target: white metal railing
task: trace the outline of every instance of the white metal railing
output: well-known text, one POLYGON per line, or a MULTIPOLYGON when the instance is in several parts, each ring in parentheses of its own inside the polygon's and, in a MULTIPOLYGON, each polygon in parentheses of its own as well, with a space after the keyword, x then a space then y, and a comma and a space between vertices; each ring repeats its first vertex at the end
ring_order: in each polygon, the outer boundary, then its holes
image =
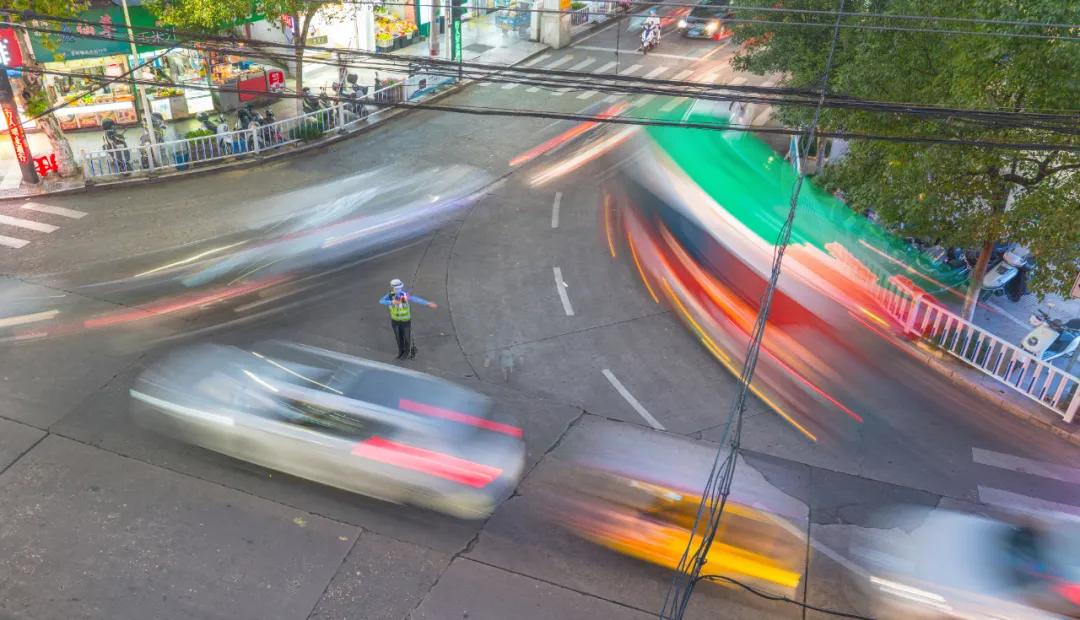
POLYGON ((843 249, 830 244, 828 249, 855 278, 868 285, 879 305, 910 333, 942 349, 1004 385, 1051 410, 1069 423, 1073 422, 1080 407, 1080 379, 977 326, 946 308, 905 278, 896 276, 883 279, 843 249))
POLYGON ((147 144, 95 151, 82 151, 82 164, 86 179, 104 179, 134 175, 143 175, 156 171, 184 171, 203 163, 232 158, 256 156, 294 143, 319 139, 331 131, 347 132, 356 129, 362 122, 387 104, 401 102, 425 93, 434 86, 453 80, 448 77, 416 75, 373 92, 354 103, 343 102, 312 112, 263 125, 211 135, 167 141, 153 145, 147 144))

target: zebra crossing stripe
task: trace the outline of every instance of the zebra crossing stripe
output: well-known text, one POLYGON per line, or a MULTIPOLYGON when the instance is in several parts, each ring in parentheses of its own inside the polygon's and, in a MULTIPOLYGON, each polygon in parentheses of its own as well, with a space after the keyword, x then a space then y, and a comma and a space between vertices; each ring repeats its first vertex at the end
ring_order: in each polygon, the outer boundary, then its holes
POLYGON ((17 249, 21 248, 29 243, 30 241, 21 239, 0 235, 0 246, 3 246, 17 249))
POLYGON ((79 219, 88 214, 85 212, 66 208, 40 204, 32 202, 22 204, 21 208, 27 210, 57 215, 73 219, 79 219))
POLYGON ((58 226, 4 215, 0 215, 0 224, 8 225, 23 228, 40 232, 49 233, 53 232, 59 228, 58 226))

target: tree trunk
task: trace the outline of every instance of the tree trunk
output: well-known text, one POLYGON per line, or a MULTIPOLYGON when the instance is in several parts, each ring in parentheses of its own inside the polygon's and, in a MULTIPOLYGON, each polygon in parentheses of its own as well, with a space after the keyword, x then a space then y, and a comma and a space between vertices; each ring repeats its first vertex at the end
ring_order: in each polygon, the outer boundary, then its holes
MULTIPOLYGON (((81 172, 70 145, 62 131, 54 115, 50 113, 36 119, 37 123, 49 140, 52 151, 55 155, 59 175, 63 178, 77 176, 81 172)), ((24 58, 25 64, 29 70, 22 72, 22 78, 13 81, 17 96, 26 104, 32 99, 45 96, 45 86, 42 79, 44 67, 30 58, 24 58)), ((31 49, 28 39, 25 35, 22 41, 24 49, 31 49)))
POLYGON ((997 240, 995 234, 984 239, 979 256, 971 272, 969 284, 961 314, 964 319, 970 321, 972 320, 982 287, 982 282, 991 256, 997 240))
POLYGON ((294 24, 300 26, 294 40, 294 54, 296 70, 295 83, 295 90, 298 96, 297 103, 297 111, 298 115, 303 115, 303 59, 306 40, 310 27, 312 19, 318 7, 317 3, 313 8, 309 8, 303 15, 303 22, 297 21, 301 18, 300 14, 293 14, 294 24))

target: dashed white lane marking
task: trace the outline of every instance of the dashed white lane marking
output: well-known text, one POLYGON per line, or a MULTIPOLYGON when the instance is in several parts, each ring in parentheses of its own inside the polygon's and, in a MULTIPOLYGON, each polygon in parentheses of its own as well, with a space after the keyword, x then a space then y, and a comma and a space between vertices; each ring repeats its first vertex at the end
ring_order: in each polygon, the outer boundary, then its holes
POLYGON ((53 232, 59 228, 58 226, 4 215, 0 215, 0 224, 8 225, 33 230, 40 232, 49 233, 53 232))
POLYGON ((1036 514, 1050 512, 1063 516, 1070 517, 1075 520, 1080 520, 1080 507, 1027 496, 998 489, 978 485, 979 502, 985 503, 1017 511, 1036 514))
POLYGON ((559 222, 559 214, 562 196, 562 192, 556 192, 554 199, 552 208, 551 227, 553 229, 557 229, 559 222))
POLYGON ((665 427, 642 406, 640 402, 629 392, 610 370, 605 368, 602 373, 612 386, 649 425, 654 429, 664 431, 665 427))
POLYGON ((668 71, 670 67, 664 66, 658 66, 643 76, 644 79, 652 79, 668 71))
POLYGON ((87 215, 86 212, 60 207, 39 204, 33 202, 29 202, 22 205, 21 209, 57 215, 74 219, 79 219, 87 215))
POLYGON ((972 453, 974 462, 984 465, 1042 477, 1054 479, 1073 484, 1080 484, 1080 468, 1039 461, 983 449, 973 448, 972 453))
POLYGON ((531 67, 551 57, 551 53, 545 53, 523 64, 522 66, 527 67, 531 67))
POLYGON ((566 316, 574 316, 574 312, 569 299, 566 289, 567 287, 563 279, 561 269, 558 267, 553 267, 554 276, 556 288, 564 309, 566 316))
POLYGON ((0 235, 0 246, 3 246, 17 249, 23 247, 29 243, 29 241, 21 239, 0 235))
POLYGON ((51 310, 25 315, 7 317, 0 320, 0 328, 16 326, 46 320, 53 318, 59 314, 59 310, 51 310))

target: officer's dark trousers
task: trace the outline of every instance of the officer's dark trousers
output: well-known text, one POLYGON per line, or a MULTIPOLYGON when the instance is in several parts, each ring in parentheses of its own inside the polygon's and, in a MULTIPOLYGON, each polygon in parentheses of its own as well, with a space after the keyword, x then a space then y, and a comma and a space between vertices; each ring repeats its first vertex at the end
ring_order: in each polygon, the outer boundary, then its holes
POLYGON ((394 332, 398 349, 398 357, 401 358, 411 354, 413 349, 411 334, 411 321, 397 321, 391 320, 392 327, 394 332))

